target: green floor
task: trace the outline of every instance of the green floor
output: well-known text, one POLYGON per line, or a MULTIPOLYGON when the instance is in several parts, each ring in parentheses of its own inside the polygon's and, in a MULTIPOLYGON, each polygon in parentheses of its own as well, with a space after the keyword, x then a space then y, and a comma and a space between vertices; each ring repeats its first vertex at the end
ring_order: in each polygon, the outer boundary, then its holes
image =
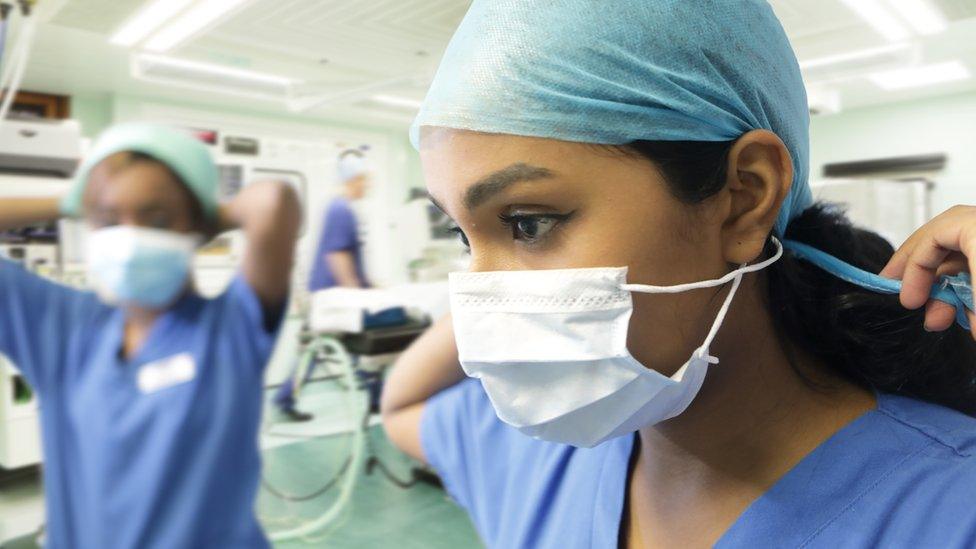
MULTIPOLYGON (((361 469, 350 503, 334 524, 309 538, 278 542, 274 546, 285 548, 299 547, 372 548, 395 547, 399 549, 423 549, 481 547, 465 513, 449 500, 441 489, 422 483, 407 489, 397 487, 377 471, 367 477, 361 469)), ((278 489, 298 494, 314 492, 334 474, 343 462, 348 446, 346 435, 289 445, 264 452, 270 466, 266 467, 266 478, 278 489)), ((300 521, 290 520, 314 518, 326 510, 335 499, 338 488, 334 488, 324 496, 305 503, 287 503, 263 490, 258 505, 258 512, 269 534, 300 521)), ((411 464, 389 445, 380 427, 372 427, 370 434, 376 453, 401 480, 409 478, 411 464)))
MULTIPOLYGON (((275 543, 275 547, 292 548, 309 546, 343 548, 454 549, 481 546, 466 514, 450 500, 442 489, 425 483, 418 483, 409 488, 398 487, 377 470, 366 475, 365 454, 356 468, 356 482, 350 501, 333 523, 310 536, 275 543)), ((365 393, 348 394, 337 382, 323 381, 304 387, 299 407, 316 415, 308 424, 279 423, 275 412, 266 413, 266 428, 278 432, 318 435, 310 439, 263 436, 264 480, 280 492, 301 496, 316 492, 332 479, 350 456, 351 436, 347 433, 320 435, 360 423, 365 402, 365 393), (282 445, 269 448, 269 437, 282 445)), ((269 534, 293 528, 323 514, 339 496, 338 484, 321 496, 301 503, 285 501, 262 488, 257 505, 258 515, 269 534)), ((367 452, 377 456, 398 479, 411 479, 411 470, 418 464, 390 445, 380 425, 368 428, 367 452)))

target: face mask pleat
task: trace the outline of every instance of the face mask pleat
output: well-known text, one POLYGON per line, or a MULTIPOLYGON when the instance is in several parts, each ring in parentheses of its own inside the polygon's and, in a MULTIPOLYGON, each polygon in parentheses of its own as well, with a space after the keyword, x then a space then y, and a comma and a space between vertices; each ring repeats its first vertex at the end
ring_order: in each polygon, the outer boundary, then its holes
POLYGON ((719 363, 708 351, 719 330, 745 274, 763 269, 781 257, 783 247, 774 239, 777 249, 775 256, 753 265, 745 265, 718 279, 672 286, 626 284, 627 268, 613 268, 454 273, 450 280, 452 313, 460 363, 468 375, 480 379, 499 417, 528 435, 545 440, 586 447, 674 417, 684 411, 700 390, 710 364, 719 363), (732 283, 703 343, 671 378, 638 362, 627 350, 627 337, 633 306, 630 292, 673 293, 720 286, 732 283))

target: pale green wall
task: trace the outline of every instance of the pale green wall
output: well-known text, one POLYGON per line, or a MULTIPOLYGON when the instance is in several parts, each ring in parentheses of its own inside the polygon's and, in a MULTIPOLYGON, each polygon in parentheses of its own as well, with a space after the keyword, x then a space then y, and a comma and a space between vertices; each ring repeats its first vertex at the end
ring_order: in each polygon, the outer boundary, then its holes
POLYGON ((111 94, 76 94, 71 96, 70 108, 72 117, 80 122, 83 136, 94 137, 112 122, 113 110, 113 100, 111 94))
POLYGON ((936 184, 932 197, 933 213, 938 213, 956 203, 976 204, 976 93, 970 93, 846 111, 836 115, 813 117, 811 130, 812 152, 812 179, 821 179, 823 165, 832 162, 932 153, 945 153, 948 157, 948 164, 944 170, 935 176, 936 184))
POLYGON ((421 165, 419 153, 413 147, 405 133, 401 141, 407 156, 406 169, 406 180, 408 189, 425 189, 426 187, 421 165))

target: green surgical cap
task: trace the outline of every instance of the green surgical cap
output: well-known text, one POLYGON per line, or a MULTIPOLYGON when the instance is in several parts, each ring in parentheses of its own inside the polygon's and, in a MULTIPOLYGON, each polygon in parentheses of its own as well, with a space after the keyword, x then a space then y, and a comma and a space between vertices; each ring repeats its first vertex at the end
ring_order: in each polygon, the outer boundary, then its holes
POLYGON ((217 214, 217 196, 218 171, 209 151, 204 144, 186 133, 165 126, 143 123, 128 123, 111 127, 100 135, 76 172, 72 188, 61 202, 62 214, 76 217, 81 215, 83 196, 92 168, 111 155, 121 152, 138 152, 150 156, 164 164, 175 173, 199 201, 206 216, 212 220, 217 214))

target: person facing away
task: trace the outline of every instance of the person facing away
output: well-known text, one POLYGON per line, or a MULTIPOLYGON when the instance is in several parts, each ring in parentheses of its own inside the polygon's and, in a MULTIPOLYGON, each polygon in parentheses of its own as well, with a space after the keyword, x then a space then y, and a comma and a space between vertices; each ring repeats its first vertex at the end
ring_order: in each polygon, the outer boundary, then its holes
POLYGON ((7 261, 0 261, 0 349, 17 367, 40 396, 48 547, 56 549, 81 548, 268 547, 253 510, 260 474, 260 456, 257 438, 262 406, 263 374, 284 312, 300 212, 297 195, 280 182, 253 182, 229 203, 217 204, 217 170, 205 146, 182 132, 151 124, 125 124, 105 130, 84 160, 70 192, 62 198, 0 200, 0 227, 11 228, 68 216, 82 216, 89 227, 87 269, 94 292, 77 290, 42 279, 7 261), (240 228, 248 239, 242 263, 226 291, 211 300, 194 292, 191 268, 195 250, 218 232, 240 228))

